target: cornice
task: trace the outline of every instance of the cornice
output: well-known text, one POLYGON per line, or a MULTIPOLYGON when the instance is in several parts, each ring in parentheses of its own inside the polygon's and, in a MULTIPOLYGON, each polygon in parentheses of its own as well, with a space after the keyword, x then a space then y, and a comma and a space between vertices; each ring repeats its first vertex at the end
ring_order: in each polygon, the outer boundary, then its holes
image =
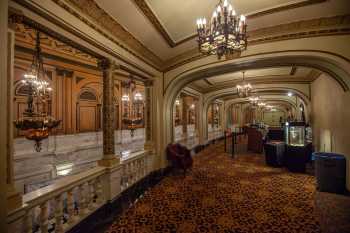
MULTIPOLYGON (((175 47, 188 41, 193 39, 198 35, 194 34, 189 36, 179 41, 174 41, 163 26, 157 17, 147 3, 146 0, 134 0, 134 2, 152 24, 156 30, 160 33, 163 38, 168 44, 171 48, 175 47)), ((247 18, 250 19, 262 16, 279 12, 293 9, 325 2, 326 0, 305 0, 296 3, 292 3, 287 5, 275 7, 270 9, 261 11, 251 14, 247 15, 247 18)))
POLYGON ((121 25, 102 9, 98 6, 94 0, 51 0, 61 7, 104 36, 115 43, 120 47, 149 65, 159 70, 162 64, 162 60, 150 50, 146 47, 121 25), (73 8, 72 5, 76 8, 82 13, 90 18, 93 23, 92 23, 73 8), (109 32, 107 33, 103 30, 104 29, 109 32), (123 43, 119 42, 123 40, 123 43), (119 39, 120 41, 116 40, 119 39), (128 47, 124 46, 127 45, 128 47), (135 50, 136 52, 132 51, 135 50))
MULTIPOLYGON (((166 72, 188 63, 192 62, 207 56, 199 53, 197 48, 195 48, 165 61, 163 61, 141 43, 94 2, 94 0, 51 0, 95 30, 103 35, 129 53, 138 58, 147 64, 160 71, 166 72)), ((255 30, 248 32, 249 37, 248 41, 249 45, 252 45, 292 39, 335 35, 350 34, 350 15, 340 15, 331 17, 307 20, 284 24, 255 30)), ((286 10, 285 5, 282 9, 276 9, 272 13, 272 9, 265 13, 263 12, 253 14, 249 17, 257 17, 263 14, 270 14, 282 10, 286 10)), ((304 6, 300 3, 307 2, 314 4, 322 2, 326 0, 310 0, 295 4, 293 8, 304 6)), ((234 59, 240 57, 239 53, 225 59, 234 59)), ((137 3, 142 0, 133 0, 137 3)))
MULTIPOLYGON (((350 34, 350 14, 342 15, 300 21, 263 28, 251 31, 248 31, 248 45, 254 45, 279 41, 294 39, 338 35, 350 34)), ((168 60, 164 64, 163 71, 166 72, 188 63, 195 61, 207 56, 199 53, 197 49, 193 49, 168 60)), ((239 52, 231 57, 227 57, 226 60, 234 59, 240 57, 239 52)))

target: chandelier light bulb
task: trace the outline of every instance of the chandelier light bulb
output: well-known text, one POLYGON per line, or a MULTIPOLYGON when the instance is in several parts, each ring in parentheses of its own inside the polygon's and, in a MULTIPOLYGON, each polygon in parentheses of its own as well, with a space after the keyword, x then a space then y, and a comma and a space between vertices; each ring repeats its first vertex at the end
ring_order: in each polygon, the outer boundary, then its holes
POLYGON ((216 18, 217 16, 217 12, 215 10, 213 13, 213 18, 216 18))
POLYGON ((202 23, 203 21, 203 25, 206 25, 206 18, 203 18, 202 23))
POLYGON ((240 17, 240 21, 243 22, 245 22, 246 18, 244 15, 241 15, 240 17))
POLYGON ((225 0, 224 3, 224 7, 227 7, 228 3, 227 0, 225 0))
POLYGON ((221 11, 221 9, 220 4, 217 8, 217 12, 220 13, 221 11))
POLYGON ((234 11, 232 5, 228 5, 230 6, 228 8, 229 12, 231 12, 232 16, 234 11))

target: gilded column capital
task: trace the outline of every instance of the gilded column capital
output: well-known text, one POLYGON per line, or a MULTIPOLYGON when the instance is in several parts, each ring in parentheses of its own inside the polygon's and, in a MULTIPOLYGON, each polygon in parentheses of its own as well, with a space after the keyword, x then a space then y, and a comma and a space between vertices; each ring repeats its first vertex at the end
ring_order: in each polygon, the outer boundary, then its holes
POLYGON ((8 18, 8 24, 11 29, 15 29, 15 24, 19 24, 23 22, 24 18, 22 11, 20 11, 16 9, 10 7, 9 9, 8 18))
POLYGON ((98 61, 98 67, 102 70, 113 70, 111 71, 115 70, 120 69, 120 65, 115 62, 116 61, 111 61, 111 60, 107 58, 103 58, 98 61))
POLYGON ((106 70, 110 68, 111 67, 111 63, 110 59, 106 58, 103 58, 99 60, 98 63, 98 67, 102 70, 106 70))

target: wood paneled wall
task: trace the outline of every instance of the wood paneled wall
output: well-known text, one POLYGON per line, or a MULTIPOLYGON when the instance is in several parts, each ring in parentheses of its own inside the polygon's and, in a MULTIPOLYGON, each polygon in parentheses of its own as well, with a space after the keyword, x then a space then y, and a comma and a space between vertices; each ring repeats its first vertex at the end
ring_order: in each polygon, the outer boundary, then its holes
MULTIPOLYGON (((53 89, 50 95, 50 100, 47 107, 47 111, 55 118, 61 120, 61 123, 54 133, 59 134, 72 134, 81 132, 96 131, 101 130, 102 126, 102 73, 95 67, 74 64, 68 60, 63 61, 63 59, 57 60, 46 58, 44 60, 44 66, 47 73, 47 80, 53 89)), ((14 120, 22 117, 23 113, 26 108, 26 103, 27 97, 21 81, 24 75, 30 67, 32 55, 19 49, 15 51, 14 83, 15 91, 13 103, 14 105, 14 120)), ((114 90, 116 113, 116 129, 121 129, 121 116, 123 113, 121 98, 122 93, 121 88, 121 80, 115 79, 115 86, 114 90)), ((145 88, 141 85, 137 85, 137 90, 143 94, 145 88)), ((15 129, 15 136, 20 136, 23 134, 15 129)), ((134 108, 131 100, 130 109, 134 108)))

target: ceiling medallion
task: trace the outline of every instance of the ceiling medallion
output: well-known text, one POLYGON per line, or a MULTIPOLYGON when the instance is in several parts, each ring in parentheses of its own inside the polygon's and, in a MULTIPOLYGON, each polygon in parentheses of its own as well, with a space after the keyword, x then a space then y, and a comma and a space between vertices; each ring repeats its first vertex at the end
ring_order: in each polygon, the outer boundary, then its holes
POLYGON ((236 13, 231 4, 228 4, 227 0, 225 0, 222 4, 222 0, 220 0, 215 9, 212 16, 211 20, 207 23, 206 18, 201 18, 197 20, 197 24, 198 42, 200 52, 204 54, 213 55, 217 55, 220 60, 223 55, 231 55, 236 52, 241 52, 247 48, 247 37, 246 30, 247 28, 246 19, 244 15, 237 16, 236 13))
POLYGON ((250 83, 246 83, 244 79, 245 78, 244 74, 246 73, 244 72, 242 72, 242 84, 236 86, 239 97, 243 98, 248 97, 249 97, 252 89, 252 87, 250 83))
POLYGON ((37 152, 41 151, 41 141, 49 136, 51 129, 56 128, 59 124, 61 120, 56 120, 51 116, 48 115, 49 106, 48 102, 50 99, 50 93, 52 89, 47 81, 46 73, 43 66, 43 61, 41 53, 40 42, 40 34, 38 30, 36 33, 36 41, 35 50, 33 56, 33 60, 29 71, 24 75, 24 79, 22 81, 23 85, 27 86, 28 90, 27 107, 23 114, 23 117, 18 119, 14 121, 15 126, 17 129, 25 131, 24 136, 29 140, 34 140, 35 142, 34 148, 37 152))

